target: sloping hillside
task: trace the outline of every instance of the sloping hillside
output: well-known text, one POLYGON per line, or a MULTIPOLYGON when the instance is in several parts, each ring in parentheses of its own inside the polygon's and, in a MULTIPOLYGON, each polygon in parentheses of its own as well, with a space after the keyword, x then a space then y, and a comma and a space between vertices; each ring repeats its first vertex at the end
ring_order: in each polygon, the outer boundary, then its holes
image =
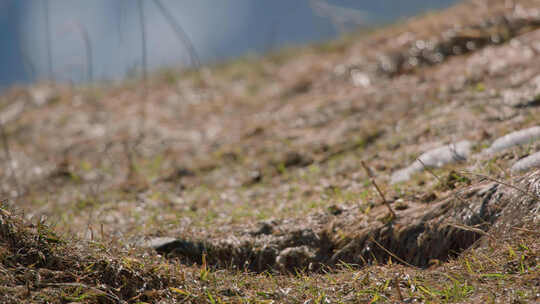
POLYGON ((249 58, 192 71, 158 71, 145 83, 131 79, 118 86, 95 85, 82 88, 44 84, 26 88, 13 88, 0 97, 1 136, 3 149, 0 179, 4 198, 0 210, 0 294, 1 302, 95 302, 106 303, 201 302, 335 303, 356 302, 539 302, 540 286, 540 198, 540 3, 532 0, 512 1, 467 1, 452 8, 381 29, 360 32, 333 42, 283 51, 257 59, 249 58))

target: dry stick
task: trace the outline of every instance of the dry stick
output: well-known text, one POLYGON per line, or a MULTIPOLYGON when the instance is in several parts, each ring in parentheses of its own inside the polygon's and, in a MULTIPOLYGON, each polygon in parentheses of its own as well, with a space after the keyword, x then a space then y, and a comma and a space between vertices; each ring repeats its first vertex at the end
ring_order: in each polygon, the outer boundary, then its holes
POLYGON ((53 81, 53 64, 52 60, 51 41, 51 34, 49 17, 50 13, 50 5, 48 0, 45 0, 44 5, 45 3, 44 13, 45 21, 46 41, 47 57, 47 61, 48 73, 49 81, 53 81))
POLYGON ((87 80, 88 82, 92 82, 93 78, 93 71, 92 48, 91 41, 89 35, 89 34, 85 26, 80 23, 76 21, 72 23, 74 23, 75 27, 80 34, 83 41, 85 45, 86 69, 87 75, 87 80))
POLYGON ((523 228, 517 227, 510 227, 513 229, 524 232, 540 235, 540 232, 539 231, 535 231, 523 228))
POLYGON ((17 47, 18 47, 18 52, 19 52, 22 59, 24 69, 27 75, 29 81, 34 81, 36 78, 36 74, 35 65, 32 61, 31 58, 25 50, 21 37, 22 36, 19 32, 17 47))
MULTIPOLYGON (((440 177, 434 173, 434 171, 428 166, 419 158, 417 158, 417 162, 418 161, 422 164, 423 168, 427 171, 433 176, 437 179, 440 184, 443 185, 444 183, 440 177)), ((458 192, 452 194, 459 200, 466 206, 467 206, 466 202, 461 196, 460 197, 458 192)))
POLYGON ((478 228, 473 227, 466 225, 454 223, 446 223, 447 226, 449 226, 463 230, 473 232, 486 236, 492 240, 492 241, 496 241, 496 240, 493 236, 486 232, 478 228))
MULTIPOLYGON (((482 235, 487 235, 490 239, 494 240, 493 236, 480 229, 465 225, 452 223, 446 223, 446 225, 451 226, 452 226, 459 229, 466 230, 478 233, 482 235)), ((427 171, 439 181, 439 183, 443 184, 443 182, 441 178, 437 175, 434 172, 430 167, 426 166, 424 162, 419 158, 417 160, 422 164, 423 168, 427 171)), ((459 192, 456 192, 452 194, 467 208, 472 211, 467 203, 459 194, 459 192)), ((489 224, 489 223, 482 219, 479 219, 485 224, 489 224)))
POLYGON ((9 170, 10 168, 12 178, 14 183, 17 190, 17 194, 21 196, 21 190, 20 185, 17 178, 15 170, 12 163, 12 159, 8 138, 2 121, 0 121, 0 134, 2 142, 3 148, 6 158, 8 165, 9 170))
POLYGON ((123 143, 124 152, 126 155, 126 156, 128 163, 128 178, 129 180, 133 179, 136 175, 136 168, 134 163, 133 156, 131 151, 130 146, 127 140, 126 139, 123 143))
POLYGON ((141 41, 142 71, 144 90, 145 99, 146 97, 146 88, 147 72, 148 64, 147 66, 146 53, 146 23, 144 20, 144 5, 142 1, 143 0, 137 0, 137 4, 139 11, 139 24, 141 28, 141 41))
POLYGON ((363 160, 362 159, 361 163, 365 170, 371 182, 374 186, 379 194, 383 201, 383 204, 387 207, 393 218, 397 218, 396 214, 391 207, 388 201, 386 200, 384 195, 380 188, 378 186, 369 168, 363 160))
POLYGON ((506 178, 510 178, 511 175, 508 172, 508 171, 503 168, 498 164, 496 163, 492 163, 502 172, 503 172, 506 178))
POLYGON ((144 6, 142 0, 138 0, 137 2, 139 14, 139 18, 141 37, 141 50, 142 56, 143 82, 145 86, 145 90, 146 92, 147 72, 147 60, 146 39, 146 27, 144 13, 144 6))
POLYGON ((520 188, 516 186, 497 179, 490 177, 489 176, 473 172, 464 170, 463 170, 459 172, 461 172, 465 174, 473 175, 479 177, 498 183, 516 190, 536 200, 540 201, 540 197, 535 194, 520 188))
MULTIPOLYGON (((482 174, 462 170, 461 172, 467 174, 473 175, 484 178, 491 181, 507 186, 527 195, 535 199, 540 200, 540 198, 534 194, 513 185, 482 174)), ((493 236, 483 230, 465 225, 462 225, 454 223, 447 223, 447 225, 457 228, 473 232, 489 237, 493 242, 495 239, 493 236)), ((424 167, 427 171, 435 177, 438 181, 442 183, 442 180, 428 167, 419 159, 417 159, 424 167)), ((466 201, 456 193, 455 195, 460 201, 464 202, 466 201)), ((519 228, 511 227, 518 230, 523 230, 519 228)))
POLYGON ((148 68, 146 58, 146 24, 144 20, 144 5, 142 1, 143 0, 137 0, 137 4, 139 11, 139 24, 141 28, 141 48, 143 75, 143 81, 146 86, 146 81, 147 77, 146 73, 148 68))
MULTIPOLYGON (((434 171, 429 167, 419 158, 417 158, 417 162, 418 161, 422 164, 423 168, 427 171, 433 176, 437 179, 440 184, 443 185, 444 183, 440 177, 434 173, 434 171)), ((468 206, 465 200, 460 196, 458 192, 457 192, 453 194, 456 198, 464 204, 464 206, 468 206)))
POLYGON ((417 161, 419 161, 425 170, 426 170, 439 181, 439 183, 443 184, 443 182, 440 178, 440 177, 435 174, 431 169, 431 168, 426 165, 425 164, 420 158, 417 158, 417 161))
POLYGON ((191 63, 195 68, 200 68, 200 61, 196 51, 191 41, 186 33, 180 25, 170 13, 170 9, 166 8, 160 0, 154 0, 155 5, 157 6, 161 13, 174 31, 177 37, 180 41, 187 49, 190 57, 191 63))
POLYGON ((409 267, 414 268, 419 268, 411 264, 400 258, 389 250, 387 249, 374 239, 373 236, 370 236, 369 239, 382 249, 388 254, 393 257, 398 261, 409 267))
POLYGON ((146 111, 146 101, 148 93, 147 82, 147 61, 146 38, 146 26, 144 14, 144 4, 142 0, 138 0, 137 2, 139 14, 139 20, 141 36, 142 65, 143 87, 143 98, 141 114, 141 122, 139 126, 139 132, 138 140, 143 140, 147 114, 146 111))

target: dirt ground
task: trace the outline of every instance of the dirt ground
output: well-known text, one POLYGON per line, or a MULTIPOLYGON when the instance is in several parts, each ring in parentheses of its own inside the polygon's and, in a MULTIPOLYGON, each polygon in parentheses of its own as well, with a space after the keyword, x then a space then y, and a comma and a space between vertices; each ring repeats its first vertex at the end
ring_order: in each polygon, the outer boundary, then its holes
POLYGON ((280 51, 257 58, 250 57, 190 71, 165 70, 155 72, 146 83, 131 78, 118 85, 95 84, 82 87, 46 84, 10 88, 0 98, 1 143, 0 190, 4 199, 0 207, 0 297, 1 303, 260 303, 478 303, 532 303, 540 300, 540 168, 533 158, 540 148, 540 2, 531 0, 513 1, 475 0, 383 28, 360 31, 332 42, 280 51), (530 166, 517 170, 515 164, 528 157, 530 166))

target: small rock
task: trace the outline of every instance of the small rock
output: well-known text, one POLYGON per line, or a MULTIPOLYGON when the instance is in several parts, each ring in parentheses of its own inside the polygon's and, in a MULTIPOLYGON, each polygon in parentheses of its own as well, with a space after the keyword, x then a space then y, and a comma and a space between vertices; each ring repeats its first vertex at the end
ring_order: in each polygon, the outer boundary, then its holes
POLYGON ((426 152, 419 156, 417 160, 412 163, 411 165, 392 174, 391 179, 391 184, 408 180, 414 173, 423 171, 425 167, 441 167, 444 165, 455 162, 466 160, 470 153, 472 143, 468 141, 460 141, 460 142, 437 148, 426 152))
POLYGON ((521 145, 533 142, 540 139, 540 126, 536 126, 530 128, 510 133, 506 135, 495 140, 490 147, 482 152, 482 154, 487 154, 487 155, 499 152, 514 146, 521 145))
POLYGON ((521 172, 526 171, 533 168, 540 168, 540 152, 537 152, 524 158, 515 163, 511 168, 512 173, 513 172, 521 172))
POLYGON ((156 250, 159 254, 166 255, 171 254, 175 256, 188 258, 188 260, 192 261, 201 262, 203 253, 207 252, 206 246, 204 243, 171 238, 167 237, 159 237, 146 242, 146 247, 152 248, 156 250))
POLYGON ((354 86, 368 88, 371 84, 371 80, 368 74, 361 71, 357 69, 353 69, 350 73, 351 79, 354 86))
POLYGON ((154 249, 159 248, 163 246, 173 242, 176 241, 176 238, 166 237, 156 237, 144 242, 142 247, 152 248, 154 249))

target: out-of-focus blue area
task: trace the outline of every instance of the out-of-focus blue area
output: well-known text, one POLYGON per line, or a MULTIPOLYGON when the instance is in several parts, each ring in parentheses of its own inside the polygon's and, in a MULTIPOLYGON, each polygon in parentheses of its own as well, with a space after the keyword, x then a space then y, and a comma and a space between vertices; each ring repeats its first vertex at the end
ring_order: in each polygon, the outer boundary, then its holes
MULTIPOLYGON (((48 1, 50 26, 52 67, 55 80, 60 81, 83 82, 88 78, 87 60, 82 32, 87 31, 91 43, 92 71, 92 80, 119 79, 141 67, 141 35, 137 0, 23 0, 0 0, 0 89, 15 83, 27 83, 48 77, 47 35, 45 17, 46 6, 48 1)), ((377 1, 341 0, 281 0, 263 1, 243 0, 227 1, 205 0, 161 0, 181 26, 192 42, 202 63, 213 62, 252 52, 261 53, 287 45, 299 44, 330 39, 347 30, 351 30, 357 27, 384 23, 425 11, 449 6, 457 0, 381 0, 377 1)), ((152 0, 143 0, 147 36, 148 64, 149 68, 174 65, 179 66, 191 65, 189 54, 152 0)))

